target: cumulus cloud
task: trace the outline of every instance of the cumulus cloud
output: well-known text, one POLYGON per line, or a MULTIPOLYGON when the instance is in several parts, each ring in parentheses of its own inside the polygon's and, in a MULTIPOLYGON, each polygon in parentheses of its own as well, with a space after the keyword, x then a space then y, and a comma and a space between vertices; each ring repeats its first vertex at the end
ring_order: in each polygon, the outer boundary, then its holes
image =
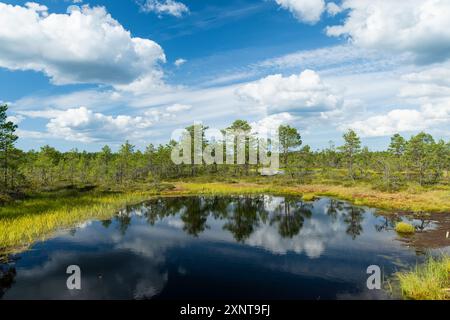
POLYGON ((276 133, 280 125, 285 125, 290 123, 295 119, 292 115, 286 112, 282 112, 284 113, 275 114, 265 117, 258 121, 251 123, 252 131, 257 134, 263 136, 270 136, 271 133, 276 133))
POLYGON ((184 14, 189 12, 189 8, 184 4, 180 2, 172 0, 162 0, 164 1, 156 0, 147 0, 140 4, 141 10, 145 12, 154 12, 159 15, 168 14, 166 15, 171 15, 176 17, 180 17, 184 14))
POLYGON ((49 119, 47 126, 48 134, 54 137, 61 138, 71 141, 89 142, 108 141, 121 141, 127 137, 133 137, 145 135, 146 131, 154 124, 148 117, 134 117, 126 115, 111 116, 98 113, 84 107, 80 107, 63 110, 23 111, 22 114, 32 118, 36 117, 49 119))
POLYGON ((142 79, 148 79, 150 74, 153 82, 161 77, 158 64, 165 61, 165 56, 162 48, 152 40, 134 37, 102 7, 76 6, 70 6, 67 14, 49 14, 46 7, 35 3, 28 3, 24 6, 11 5, 0 2, 0 41, 2 49, 0 51, 0 66, 12 70, 33 70, 46 73, 54 84, 89 83, 96 83, 112 85, 126 85, 142 79))
POLYGON ((450 125, 450 102, 449 101, 437 104, 433 104, 429 103, 422 106, 418 110, 414 109, 394 109, 386 114, 373 116, 366 119, 354 122, 348 125, 343 126, 343 129, 348 128, 352 128, 364 136, 368 137, 383 136, 387 136, 402 132, 411 132, 432 129, 444 125, 450 125))
POLYGON ((361 47, 388 51, 396 53, 408 52, 414 56, 419 63, 426 63, 447 60, 450 56, 450 2, 446 0, 418 0, 402 1, 380 0, 344 0, 341 8, 348 11, 348 17, 342 25, 328 27, 326 32, 330 36, 346 36, 356 45, 361 47))
POLYGON ((325 10, 326 6, 324 0, 275 0, 278 5, 282 8, 288 10, 300 21, 307 23, 313 24, 319 21, 322 14, 325 10))
POLYGON ((41 5, 37 3, 33 2, 27 2, 26 4, 25 2, 25 7, 26 7, 31 10, 37 12, 41 13, 42 15, 47 16, 48 14, 48 7, 44 6, 46 5, 41 5))
POLYGON ((317 73, 311 70, 306 70, 297 75, 292 75, 284 78, 281 74, 271 75, 256 81, 241 86, 235 93, 241 98, 255 103, 269 113, 274 113, 282 111, 322 111, 337 108, 341 103, 341 99, 332 92, 331 89, 324 84, 317 73))

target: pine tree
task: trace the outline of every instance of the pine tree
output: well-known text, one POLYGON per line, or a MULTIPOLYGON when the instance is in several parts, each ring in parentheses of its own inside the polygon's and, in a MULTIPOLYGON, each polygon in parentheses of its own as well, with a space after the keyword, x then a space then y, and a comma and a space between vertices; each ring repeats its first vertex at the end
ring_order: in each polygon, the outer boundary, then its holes
POLYGON ((345 144, 339 148, 341 150, 348 165, 348 173, 350 178, 354 179, 353 167, 356 155, 360 152, 361 148, 361 142, 358 136, 353 130, 349 129, 343 136, 345 144))
POLYGON ((7 120, 7 113, 8 107, 5 103, 5 105, 0 105, 0 152, 2 159, 2 163, 4 178, 3 184, 5 189, 9 188, 8 187, 8 181, 9 165, 10 154, 14 148, 14 145, 18 138, 15 132, 18 126, 12 122, 7 120))
POLYGON ((286 168, 288 164, 288 153, 291 148, 295 148, 301 146, 302 142, 301 137, 296 128, 294 128, 288 125, 286 126, 280 125, 278 130, 280 143, 282 150, 284 160, 284 164, 286 168))

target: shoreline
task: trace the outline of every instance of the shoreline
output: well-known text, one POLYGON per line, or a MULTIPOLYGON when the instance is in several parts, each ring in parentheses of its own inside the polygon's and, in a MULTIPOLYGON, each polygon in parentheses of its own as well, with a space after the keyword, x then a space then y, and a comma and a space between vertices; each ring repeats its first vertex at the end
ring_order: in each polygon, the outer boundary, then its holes
POLYGON ((332 197, 340 200, 347 201, 357 206, 365 206, 390 212, 397 211, 403 213, 425 212, 429 213, 450 214, 450 190, 430 190, 413 193, 405 191, 400 191, 392 193, 377 191, 364 186, 347 187, 331 185, 317 184, 298 185, 288 186, 269 184, 245 183, 229 183, 211 182, 207 183, 177 182, 174 190, 161 193, 164 195, 225 195, 266 193, 297 196, 301 197, 306 201, 311 201, 318 197, 332 197))
POLYGON ((109 219, 120 210, 128 206, 135 205, 155 197, 166 197, 208 195, 214 196, 235 195, 270 194, 284 196, 296 196, 301 197, 306 201, 312 201, 318 197, 330 197, 351 203, 357 206, 364 206, 379 209, 381 214, 389 215, 395 212, 402 214, 418 212, 426 212, 438 214, 450 214, 450 193, 445 190, 438 190, 426 191, 416 194, 404 192, 389 193, 377 191, 364 187, 350 187, 319 185, 302 185, 288 186, 269 184, 243 183, 226 183, 212 182, 208 183, 188 182, 174 182, 173 189, 161 190, 141 190, 104 193, 97 191, 77 192, 64 196, 56 196, 52 192, 46 193, 41 193, 36 197, 15 202, 0 208, 0 253, 14 252, 11 248, 27 248, 37 242, 42 241, 52 236, 56 231, 72 228, 79 224, 92 219, 109 219))

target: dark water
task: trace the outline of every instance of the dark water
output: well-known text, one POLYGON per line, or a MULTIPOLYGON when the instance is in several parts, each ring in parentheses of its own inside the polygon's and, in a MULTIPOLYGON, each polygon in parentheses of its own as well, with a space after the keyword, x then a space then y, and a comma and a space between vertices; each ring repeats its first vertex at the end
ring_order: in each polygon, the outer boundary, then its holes
POLYGON ((62 232, 50 240, 35 244, 30 250, 12 257, 8 263, 0 264, 0 296, 4 299, 139 299, 148 298, 171 299, 177 298, 274 299, 383 299, 391 297, 383 290, 367 290, 367 266, 378 265, 386 278, 399 269, 413 265, 424 257, 400 241, 392 229, 396 218, 377 216, 375 210, 356 207, 344 202, 323 198, 312 203, 302 202, 300 198, 266 196, 242 197, 195 197, 158 199, 123 211, 111 220, 89 222, 69 231, 62 232), (66 268, 70 265, 78 265, 81 269, 81 290, 68 290, 66 268))

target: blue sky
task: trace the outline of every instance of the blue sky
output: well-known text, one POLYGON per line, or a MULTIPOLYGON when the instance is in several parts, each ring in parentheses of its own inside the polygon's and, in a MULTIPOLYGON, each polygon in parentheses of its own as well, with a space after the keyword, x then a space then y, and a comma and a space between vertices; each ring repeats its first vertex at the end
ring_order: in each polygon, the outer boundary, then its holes
POLYGON ((166 143, 174 130, 199 121, 219 130, 238 118, 247 119, 258 132, 274 128, 283 123, 296 126, 308 144, 315 148, 326 147, 331 139, 338 145, 343 131, 353 127, 363 138, 363 143, 374 149, 385 148, 392 134, 399 132, 407 136, 423 130, 448 140, 450 119, 450 42, 449 3, 445 1, 415 0, 408 2, 353 0, 336 1, 314 0, 159 0, 81 1, 58 0, 31 2, 1 0, 0 9, 0 100, 9 103, 11 119, 19 124, 19 147, 29 149, 51 144, 63 150, 74 148, 96 150, 106 143, 115 147, 128 138, 141 148, 150 143, 166 143))

